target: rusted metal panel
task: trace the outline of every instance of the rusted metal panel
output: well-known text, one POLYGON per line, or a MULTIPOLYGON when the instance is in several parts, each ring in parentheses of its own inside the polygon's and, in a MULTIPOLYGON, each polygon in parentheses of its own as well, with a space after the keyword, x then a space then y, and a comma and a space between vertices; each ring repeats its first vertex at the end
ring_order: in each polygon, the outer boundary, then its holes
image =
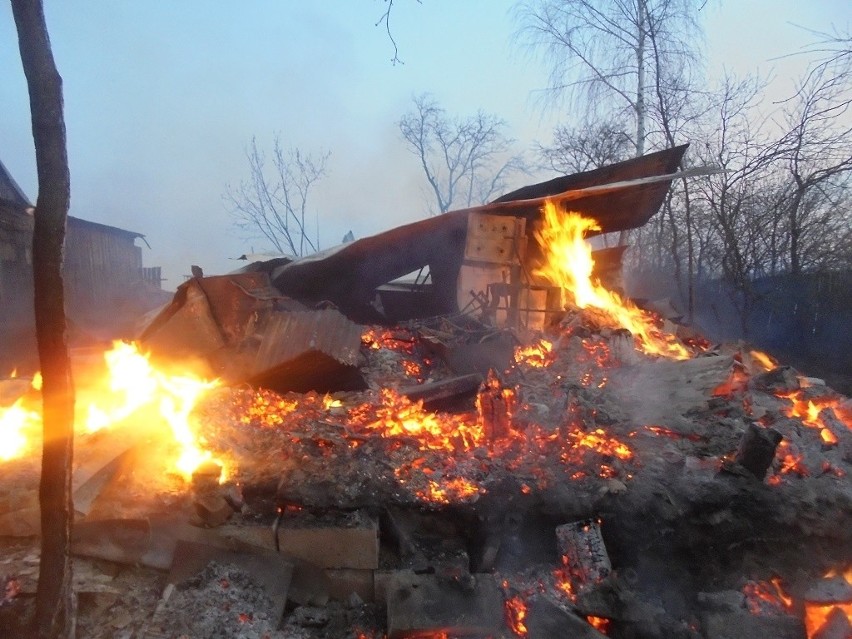
POLYGON ((255 372, 260 372, 295 357, 308 350, 316 350, 327 354, 344 364, 354 366, 358 363, 363 327, 352 322, 335 310, 330 309, 308 312, 279 313, 272 316, 267 324, 255 363, 255 372))
POLYGON ((357 369, 359 358, 363 327, 352 322, 332 308, 317 311, 278 313, 272 315, 266 325, 263 338, 257 353, 250 382, 277 390, 291 390, 301 392, 312 390, 322 392, 363 388, 365 384, 357 369))

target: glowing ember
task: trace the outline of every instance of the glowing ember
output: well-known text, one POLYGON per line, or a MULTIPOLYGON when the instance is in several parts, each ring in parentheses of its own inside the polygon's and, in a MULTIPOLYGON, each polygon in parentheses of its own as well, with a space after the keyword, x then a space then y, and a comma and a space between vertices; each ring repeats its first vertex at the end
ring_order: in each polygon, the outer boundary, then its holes
POLYGON ((770 581, 748 582, 743 588, 747 607, 752 614, 790 614, 793 610, 793 600, 783 591, 780 578, 774 577, 770 581))
POLYGON ((601 230, 597 222, 574 213, 561 214, 552 202, 547 201, 543 210, 543 227, 534 233, 545 254, 545 262, 535 273, 572 296, 574 304, 580 308, 593 307, 602 311, 613 321, 613 326, 627 329, 633 334, 639 350, 646 353, 676 359, 687 359, 692 355, 674 336, 662 333, 656 326, 653 316, 628 302, 591 279, 594 263, 591 249, 585 241, 583 236, 589 231, 601 230))
POLYGON ((746 389, 750 376, 741 362, 734 360, 734 364, 729 377, 712 391, 712 395, 718 397, 729 397, 746 389))
MULTIPOLYGON (((830 615, 835 614, 844 614, 852 625, 852 602, 822 603, 805 601, 805 609, 804 616, 806 631, 808 639, 814 638, 828 621, 830 615)), ((848 584, 852 585, 852 565, 843 571, 833 569, 828 571, 823 577, 827 579, 835 578, 841 576, 848 584)))
MULTIPOLYGON (((554 580, 554 584, 558 591, 570 601, 575 602, 577 597, 574 586, 567 568, 563 567, 555 569, 552 573, 554 580)), ((562 557, 563 564, 567 564, 568 560, 567 557, 562 557)))
MULTIPOLYGON (((642 427, 646 430, 658 436, 674 439, 687 439, 691 441, 701 441, 705 438, 701 436, 693 433, 681 433, 662 426, 652 425, 642 427)), ((636 432, 635 430, 631 435, 632 437, 636 432)))
MULTIPOLYGON (((602 455, 615 457, 624 460, 632 459, 633 454, 629 447, 615 438, 610 436, 602 429, 596 429, 591 432, 573 431, 569 432, 568 436, 574 446, 591 449, 602 455)), ((571 456, 567 451, 563 455, 563 460, 567 462, 571 456)))
POLYGON ((412 335, 403 335, 401 331, 381 331, 377 329, 369 329, 361 337, 362 344, 373 350, 386 349, 409 354, 413 354, 415 347, 415 341, 412 335))
POLYGON ((780 463, 778 471, 778 475, 793 474, 803 477, 810 476, 810 471, 803 463, 802 455, 791 446, 786 440, 782 440, 779 444, 776 453, 776 458, 780 463))
POLYGON ((422 377, 422 367, 418 363, 411 360, 403 360, 402 363, 403 369, 408 377, 419 379, 422 377))
POLYGON ((519 595, 515 595, 505 601, 505 611, 507 623, 514 634, 520 637, 527 637, 528 630, 525 624, 525 620, 527 615, 527 605, 523 598, 519 595))
POLYGON ((600 632, 603 634, 607 634, 609 629, 611 619, 589 615, 586 618, 587 622, 600 632))

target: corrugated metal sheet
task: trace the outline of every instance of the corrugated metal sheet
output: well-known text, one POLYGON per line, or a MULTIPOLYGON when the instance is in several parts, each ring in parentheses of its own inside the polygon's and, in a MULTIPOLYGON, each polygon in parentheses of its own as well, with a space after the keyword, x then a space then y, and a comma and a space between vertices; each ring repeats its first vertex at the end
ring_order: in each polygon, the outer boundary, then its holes
POLYGON ((260 373, 294 359, 306 352, 313 351, 324 353, 344 365, 357 366, 363 327, 352 322, 336 310, 325 309, 316 311, 279 313, 272 315, 266 327, 255 362, 254 373, 260 373))

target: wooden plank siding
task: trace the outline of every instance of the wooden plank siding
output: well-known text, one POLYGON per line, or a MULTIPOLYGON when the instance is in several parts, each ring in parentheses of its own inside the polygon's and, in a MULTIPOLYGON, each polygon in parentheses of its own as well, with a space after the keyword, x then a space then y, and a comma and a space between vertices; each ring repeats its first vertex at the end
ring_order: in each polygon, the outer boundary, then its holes
POLYGON ((32 219, 27 213, 11 203, 0 201, 0 324, 4 327, 31 324, 33 319, 32 242, 32 219))
POLYGON ((64 270, 68 310, 72 317, 93 317, 124 302, 130 297, 141 293, 142 283, 142 248, 134 244, 138 234, 73 218, 68 219, 64 270))
MULTIPOLYGON (((160 288, 160 268, 143 269, 141 248, 135 243, 141 234, 76 218, 68 217, 65 250, 64 272, 67 312, 74 322, 102 324, 149 292, 160 288)), ((33 325, 32 262, 32 242, 33 220, 32 215, 19 207, 0 201, 0 328, 33 325)))

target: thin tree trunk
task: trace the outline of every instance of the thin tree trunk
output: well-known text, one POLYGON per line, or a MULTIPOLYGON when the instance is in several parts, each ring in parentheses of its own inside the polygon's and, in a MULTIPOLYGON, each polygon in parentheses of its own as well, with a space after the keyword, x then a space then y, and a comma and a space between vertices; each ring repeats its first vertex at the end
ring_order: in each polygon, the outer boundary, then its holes
MULTIPOLYGON (((637 46, 635 51, 636 55, 637 71, 636 98, 635 102, 636 124, 635 156, 640 157, 644 155, 645 147, 647 107, 645 96, 645 67, 647 27, 647 11, 646 0, 637 0, 638 21, 637 46)), ((619 233, 618 244, 623 245, 629 241, 629 231, 624 230, 619 233)))
POLYGON ((34 304, 37 342, 43 381, 43 425, 44 436, 40 490, 42 546, 36 605, 36 635, 45 639, 74 637, 75 603, 71 582, 70 538, 72 519, 71 481, 73 446, 74 394, 67 347, 62 272, 62 260, 66 221, 70 198, 70 181, 67 157, 61 80, 53 58, 41 0, 11 0, 17 30, 23 69, 28 83, 38 178, 38 194, 34 219, 33 254, 34 304))
POLYGON ((638 26, 636 55, 637 69, 636 101, 635 105, 636 117, 636 157, 643 156, 645 149, 646 125, 647 109, 645 95, 645 73, 646 41, 648 30, 648 20, 646 0, 637 0, 638 16, 638 26))
POLYGON ((691 202, 688 181, 683 177, 684 199, 684 206, 687 246, 687 318, 690 325, 694 324, 695 296, 695 256, 693 230, 693 224, 691 214, 691 202))

